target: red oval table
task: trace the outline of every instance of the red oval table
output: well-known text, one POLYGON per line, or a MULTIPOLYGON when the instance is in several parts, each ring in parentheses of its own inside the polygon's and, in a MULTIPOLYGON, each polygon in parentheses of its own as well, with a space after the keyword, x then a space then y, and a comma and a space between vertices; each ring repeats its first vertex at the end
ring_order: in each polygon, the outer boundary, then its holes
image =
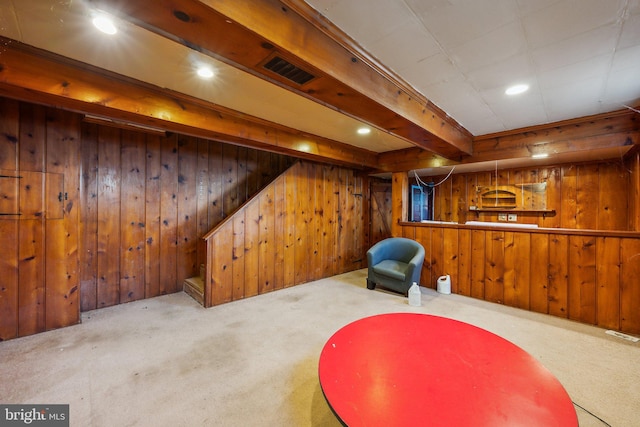
POLYGON ((349 324, 337 331, 324 346, 319 359, 319 380, 325 398, 338 418, 348 426, 475 426, 578 426, 575 408, 565 389, 553 375, 528 353, 510 342, 490 332, 463 322, 436 316, 412 313, 391 313, 364 318, 349 324))

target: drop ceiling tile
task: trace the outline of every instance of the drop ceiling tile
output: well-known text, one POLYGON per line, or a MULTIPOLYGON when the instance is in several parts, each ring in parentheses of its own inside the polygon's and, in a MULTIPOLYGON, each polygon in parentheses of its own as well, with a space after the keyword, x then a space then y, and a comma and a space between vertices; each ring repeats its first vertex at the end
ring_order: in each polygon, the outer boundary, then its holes
POLYGON ((553 5, 563 0, 534 0, 536 1, 528 0, 516 0, 521 14, 523 16, 535 12, 539 10, 548 8, 553 5))
POLYGON ((532 51, 532 58, 537 71, 543 72, 554 69, 581 62, 593 57, 605 54, 610 54, 614 52, 619 30, 615 26, 607 25, 571 38, 560 41, 532 51))
POLYGON ((492 94, 488 91, 483 93, 483 97, 491 99, 490 103, 492 111, 501 119, 506 129, 512 129, 530 126, 537 124, 549 122, 541 97, 535 93, 531 93, 523 98, 518 97, 514 98, 501 97, 499 93, 492 94))
POLYGON ((624 107, 622 105, 635 106, 640 106, 640 78, 638 78, 638 68, 626 68, 611 72, 607 81, 604 94, 602 98, 602 102, 610 106, 610 110, 605 111, 617 110, 624 107))
POLYGON ((440 83, 445 83, 452 80, 461 80, 462 76, 444 53, 438 53, 420 61, 402 70, 403 75, 407 81, 419 90, 422 90, 429 86, 440 83))
POLYGON ((525 83, 532 85, 535 80, 534 71, 529 56, 525 54, 520 54, 503 61, 492 64, 476 70, 473 70, 467 74, 467 78, 477 90, 481 91, 494 88, 502 88, 503 91, 508 87, 514 84, 525 83))
POLYGON ((519 21, 513 21, 488 33, 449 50, 452 58, 458 67, 463 73, 478 69, 507 59, 514 56, 525 53, 527 49, 527 44, 519 21))
POLYGON ((612 66, 612 71, 620 70, 625 69, 632 68, 638 71, 638 78, 640 81, 640 43, 638 45, 631 47, 619 50, 614 54, 612 66))
MULTIPOLYGON (((402 1, 376 0, 368 0, 365 8, 360 2, 348 1, 338 1, 331 6, 323 8, 322 13, 330 20, 362 45, 365 46, 381 38, 385 37, 396 28, 404 25, 415 18, 411 12, 402 1)), ((314 1, 309 3, 313 5, 314 1)))
POLYGON ((404 27, 400 29, 395 30, 385 37, 381 38, 367 46, 368 50, 380 61, 390 68, 396 71, 401 71, 422 60, 441 52, 440 47, 430 34, 424 28, 419 22, 413 20, 404 27))
POLYGON ((406 2, 424 24, 427 29, 434 34, 445 50, 451 49, 513 21, 518 18, 518 8, 513 0, 496 0, 489 2, 473 2, 461 0, 439 1, 435 2, 419 0, 406 0, 406 2))
POLYGON ((611 65, 613 54, 605 54, 584 61, 558 68, 543 72, 538 75, 538 83, 541 89, 552 89, 561 86, 573 85, 577 81, 590 79, 607 74, 611 65))
POLYGON ((622 16, 625 0, 572 0, 559 2, 549 7, 528 15, 522 18, 523 24, 529 44, 534 49, 549 45, 590 31, 604 25, 614 25, 622 16))
POLYGON ((544 103, 550 116, 554 117, 557 120, 561 120, 588 115, 600 109, 600 101, 604 91, 605 81, 601 76, 594 78, 576 81, 571 84, 555 87, 548 89, 543 92, 544 103))
POLYGON ((630 47, 638 44, 638 42, 640 39, 640 12, 627 18, 623 24, 622 30, 618 44, 618 49, 630 47))

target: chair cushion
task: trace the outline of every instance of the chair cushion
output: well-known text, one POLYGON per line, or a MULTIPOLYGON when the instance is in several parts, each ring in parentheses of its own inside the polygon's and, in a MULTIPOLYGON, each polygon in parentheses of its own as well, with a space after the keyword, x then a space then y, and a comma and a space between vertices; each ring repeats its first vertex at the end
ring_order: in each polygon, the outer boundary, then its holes
POLYGON ((373 269, 375 273, 381 275, 389 277, 397 280, 404 281, 406 276, 406 273, 408 269, 408 264, 400 261, 390 260, 384 260, 374 266, 373 269))

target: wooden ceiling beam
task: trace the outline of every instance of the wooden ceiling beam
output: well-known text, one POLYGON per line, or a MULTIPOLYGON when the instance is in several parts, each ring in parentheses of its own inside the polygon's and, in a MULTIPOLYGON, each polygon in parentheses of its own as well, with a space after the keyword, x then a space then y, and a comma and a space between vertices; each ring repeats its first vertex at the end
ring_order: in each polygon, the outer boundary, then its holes
POLYGON ((0 93, 4 96, 140 125, 284 154, 306 159, 345 165, 362 169, 374 168, 377 164, 376 153, 339 142, 308 134, 163 89, 27 46, 17 41, 0 38, 3 48, 0 57, 0 93))
MULTIPOLYGON (((468 164, 499 160, 531 158, 533 154, 546 153, 551 156, 575 153, 575 159, 579 159, 583 153, 595 150, 604 150, 618 148, 627 149, 640 143, 640 115, 630 110, 620 110, 615 112, 569 120, 551 124, 541 125, 477 137, 474 141, 474 154, 457 162, 412 148, 379 154, 379 170, 386 172, 402 171, 464 164, 468 164)), ((617 150, 608 150, 613 154, 617 150)))
POLYGON ((153 0, 90 0, 97 7, 163 36, 234 66, 406 140, 416 146, 452 159, 459 159, 472 153, 472 136, 460 125, 416 91, 393 76, 345 35, 321 17, 304 2, 297 0, 201 0, 153 0), (305 84, 298 84, 265 69, 262 64, 276 54, 316 77, 305 84))

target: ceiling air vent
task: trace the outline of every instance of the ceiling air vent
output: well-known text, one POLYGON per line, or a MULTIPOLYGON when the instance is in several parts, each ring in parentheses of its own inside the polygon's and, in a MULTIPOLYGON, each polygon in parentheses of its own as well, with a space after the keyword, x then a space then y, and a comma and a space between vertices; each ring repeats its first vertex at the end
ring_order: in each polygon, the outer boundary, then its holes
POLYGON ((315 76, 303 70, 284 59, 278 56, 275 56, 263 65, 265 68, 283 77, 300 85, 302 85, 310 81, 315 78, 315 76))

